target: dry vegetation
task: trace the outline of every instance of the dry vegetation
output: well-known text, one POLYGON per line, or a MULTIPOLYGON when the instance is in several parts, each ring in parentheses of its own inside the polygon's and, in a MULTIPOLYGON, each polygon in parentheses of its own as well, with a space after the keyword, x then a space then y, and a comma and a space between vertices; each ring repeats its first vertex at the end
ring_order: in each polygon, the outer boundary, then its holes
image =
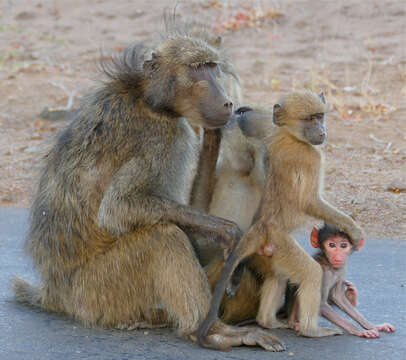
MULTIPOLYGON (((222 34, 244 82, 246 101, 273 104, 284 92, 305 87, 318 91, 324 91, 330 104, 329 123, 329 139, 326 148, 326 197, 341 209, 353 215, 365 228, 370 237, 406 238, 406 72, 405 33, 406 11, 401 1, 380 1, 360 2, 355 0, 323 2, 323 6, 311 1, 200 1, 178 3, 177 11, 191 17, 204 19, 212 24, 213 30, 222 34)), ((174 1, 118 1, 96 0, 84 2, 77 0, 67 2, 60 0, 44 1, 10 0, 0 3, 0 206, 29 206, 34 186, 39 155, 54 132, 67 122, 63 120, 42 119, 40 113, 46 107, 64 108, 77 105, 78 98, 97 80, 96 63, 101 51, 119 53, 128 42, 146 39, 156 30, 162 30, 162 7, 175 5, 174 1)))

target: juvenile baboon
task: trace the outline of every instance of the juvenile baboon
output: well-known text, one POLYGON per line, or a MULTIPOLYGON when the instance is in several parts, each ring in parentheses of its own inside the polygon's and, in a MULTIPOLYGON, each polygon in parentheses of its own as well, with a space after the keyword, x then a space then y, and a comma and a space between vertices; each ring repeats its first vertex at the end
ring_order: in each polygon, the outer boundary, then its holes
MULTIPOLYGON (((264 145, 262 141, 255 139, 249 139, 244 136, 237 124, 231 121, 230 124, 220 130, 221 141, 220 146, 220 154, 214 177, 211 177, 211 184, 210 201, 207 208, 209 213, 233 221, 244 231, 248 230, 250 224, 260 201, 265 181, 266 173, 266 157, 264 145)), ((201 263, 204 265, 216 263, 221 263, 223 259, 221 248, 207 236, 199 238, 199 249, 201 263)), ((199 172, 202 174, 209 174, 209 170, 199 172)), ((210 284, 212 282, 209 276, 210 284)))
MULTIPOLYGON (((192 336, 209 309, 210 292, 206 276, 182 226, 210 232, 227 248, 240 237, 241 232, 233 222, 206 214, 188 205, 199 156, 198 140, 190 124, 214 129, 226 124, 232 114, 232 105, 218 79, 224 69, 217 50, 205 41, 183 34, 164 37, 153 49, 139 45, 128 47, 119 58, 104 66, 107 79, 99 89, 85 97, 72 122, 60 135, 47 155, 32 209, 27 245, 27 249, 40 275, 42 284, 36 287, 21 279, 14 280, 14 291, 16 299, 48 310, 66 313, 88 326, 119 327, 145 327, 165 324, 178 328, 180 333, 192 336)), ((279 340, 264 330, 229 327, 219 321, 209 337, 214 347, 222 349, 243 344, 258 345, 273 351, 284 350, 279 340)))
MULTIPOLYGON (((290 94, 280 103, 273 106, 273 123, 279 127, 267 139, 269 166, 266 186, 254 224, 232 251, 225 264, 213 295, 210 310, 208 315, 198 330, 198 340, 204 346, 211 342, 206 335, 217 315, 220 303, 231 274, 239 262, 255 253, 265 244, 269 244, 273 250, 273 254, 270 258, 254 255, 248 265, 264 276, 257 320, 262 326, 271 328, 281 326, 276 317, 286 285, 287 279, 299 285, 298 295, 300 306, 300 335, 315 337, 338 334, 337 329, 319 327, 317 320, 320 303, 320 291, 322 276, 321 266, 305 252, 290 234, 295 229, 302 223, 306 215, 321 219, 334 225, 348 233, 356 248, 364 233, 351 218, 339 211, 322 199, 323 153, 315 146, 322 144, 326 137, 324 118, 326 107, 324 96, 306 92, 295 92, 290 94)), ((241 113, 239 123, 244 133, 248 136, 263 134, 268 124, 264 124, 260 121, 263 117, 257 119, 255 110, 246 109, 241 113)))

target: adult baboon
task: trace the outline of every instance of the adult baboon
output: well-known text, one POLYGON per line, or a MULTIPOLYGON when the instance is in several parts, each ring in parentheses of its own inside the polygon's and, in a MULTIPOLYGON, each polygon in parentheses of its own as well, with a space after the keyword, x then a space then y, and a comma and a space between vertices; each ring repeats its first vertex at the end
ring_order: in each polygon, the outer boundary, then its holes
MULTIPOLYGON (((181 334, 192 335, 209 309, 210 293, 206 276, 182 227, 211 232, 227 249, 240 235, 240 230, 233 222, 202 213, 188 205, 199 156, 198 142, 190 124, 212 128, 225 125, 232 114, 232 105, 217 78, 225 71, 217 50, 205 41, 183 33, 166 37, 152 49, 141 45, 128 47, 119 58, 104 66, 108 79, 99 89, 85 97, 74 118, 47 155, 32 209, 27 248, 41 276, 42 285, 34 286, 18 278, 14 283, 14 291, 17 299, 49 310, 63 312, 89 326, 120 327, 140 327, 167 324, 178 328, 181 334)), ((263 330, 229 327, 218 321, 211 335, 213 347, 223 349, 241 344, 260 345, 269 350, 283 350, 279 340, 263 330)))
MULTIPOLYGON (((294 92, 286 97, 281 104, 273 105, 273 123, 279 127, 267 140, 269 160, 269 171, 263 197, 254 224, 232 251, 224 266, 221 276, 213 295, 211 307, 208 315, 198 330, 198 340, 204 346, 210 346, 210 339, 206 339, 206 334, 217 314, 223 295, 231 274, 239 261, 257 252, 266 244, 271 245, 273 252, 272 257, 268 258, 255 255, 249 262, 249 266, 265 277, 261 289, 261 297, 257 320, 262 326, 271 328, 281 326, 276 317, 286 285, 287 279, 299 284, 298 296, 300 305, 300 334, 313 337, 333 335, 338 333, 336 329, 320 328, 317 321, 320 303, 320 291, 322 276, 321 267, 299 245, 290 233, 302 223, 306 215, 315 217, 331 223, 348 233, 356 248, 364 233, 353 220, 322 199, 321 191, 323 174, 322 153, 316 146, 322 144, 326 137, 324 118, 326 107, 324 96, 319 96, 309 92, 294 92)), ((256 118, 255 110, 246 109, 240 116, 240 125, 244 133, 250 136, 267 135, 263 128, 263 123, 256 118)))
MULTIPOLYGON (((193 195, 191 201, 193 205, 214 215, 234 221, 243 231, 248 230, 260 200, 265 182, 266 165, 266 149, 263 141, 253 138, 248 138, 243 135, 236 121, 230 121, 228 125, 218 130, 205 129, 203 145, 205 149, 199 165, 200 170, 194 185, 193 195)), ((222 37, 214 33, 204 24, 196 22, 184 22, 170 15, 165 17, 168 31, 175 34, 181 31, 186 31, 194 36, 205 40, 219 51, 223 65, 226 69, 221 75, 219 80, 232 100, 234 106, 238 106, 242 103, 241 86, 241 81, 235 71, 232 63, 225 52, 222 37)), ((213 260, 221 262, 223 257, 220 247, 207 236, 194 236, 197 243, 201 263, 205 265, 213 260)))

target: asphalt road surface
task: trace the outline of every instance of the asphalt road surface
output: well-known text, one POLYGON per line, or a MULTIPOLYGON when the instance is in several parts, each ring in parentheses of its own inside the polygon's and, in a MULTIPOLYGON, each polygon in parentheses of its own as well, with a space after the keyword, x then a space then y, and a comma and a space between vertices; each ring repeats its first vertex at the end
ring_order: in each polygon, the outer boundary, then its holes
MULTIPOLYGON (((96 359, 100 360, 164 359, 208 360, 213 359, 303 359, 314 360, 321 359, 336 360, 379 359, 383 360, 406 359, 406 240, 367 239, 366 247, 359 253, 355 253, 350 260, 348 279, 356 284, 359 292, 359 310, 373 323, 391 322, 396 328, 396 332, 392 334, 382 333, 380 339, 365 339, 347 335, 316 339, 310 339, 296 336, 291 330, 274 331, 286 343, 287 351, 280 353, 269 353, 259 348, 239 347, 225 353, 204 349, 176 335, 168 329, 141 331, 128 331, 93 329, 85 328, 63 315, 52 314, 19 305, 14 302, 10 288, 10 280, 13 275, 18 275, 35 281, 35 273, 28 257, 24 254, 23 247, 24 237, 27 230, 27 219, 28 213, 27 209, 0 208, 0 360, 96 359)), ((301 243, 309 250, 308 241, 301 235, 301 243)), ((322 324, 328 325, 323 319, 322 324)))

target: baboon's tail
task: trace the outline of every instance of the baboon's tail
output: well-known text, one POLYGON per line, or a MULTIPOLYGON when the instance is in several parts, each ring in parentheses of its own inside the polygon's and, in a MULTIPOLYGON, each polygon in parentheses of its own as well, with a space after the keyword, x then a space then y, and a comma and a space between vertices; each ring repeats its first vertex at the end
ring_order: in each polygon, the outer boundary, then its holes
POLYGON ((32 306, 38 307, 42 307, 41 295, 41 291, 39 287, 33 285, 27 281, 21 278, 15 277, 12 281, 12 289, 14 293, 15 298, 18 302, 32 306))

